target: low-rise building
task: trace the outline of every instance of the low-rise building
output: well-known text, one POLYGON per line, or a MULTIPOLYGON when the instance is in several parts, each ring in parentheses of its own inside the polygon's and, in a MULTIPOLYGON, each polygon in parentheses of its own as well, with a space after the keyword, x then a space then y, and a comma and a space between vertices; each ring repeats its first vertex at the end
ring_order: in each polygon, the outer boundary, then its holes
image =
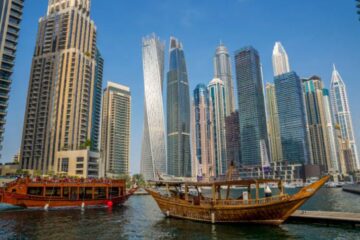
POLYGON ((17 163, 9 163, 1 164, 0 162, 0 176, 11 176, 16 175, 16 173, 20 168, 19 169, 19 164, 17 163))
POLYGON ((61 151, 57 153, 57 165, 55 168, 55 174, 60 175, 64 175, 74 177, 93 178, 97 178, 99 175, 99 165, 100 153, 91 151, 88 148, 83 150, 65 151, 61 151))

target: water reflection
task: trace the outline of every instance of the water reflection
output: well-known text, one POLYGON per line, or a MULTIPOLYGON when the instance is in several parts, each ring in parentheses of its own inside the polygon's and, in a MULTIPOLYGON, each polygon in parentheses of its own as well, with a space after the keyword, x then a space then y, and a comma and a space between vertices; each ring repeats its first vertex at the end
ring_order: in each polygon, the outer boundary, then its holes
MULTIPOLYGON (((166 218, 160 211, 153 199, 149 196, 134 196, 123 206, 119 207, 96 209, 86 209, 82 213, 80 209, 48 211, 40 210, 28 210, 5 212, 0 212, 0 239, 109 239, 183 239, 187 240, 194 239, 211 239, 215 240, 230 239, 344 239, 359 239, 360 229, 349 229, 297 224, 285 224, 278 227, 272 226, 233 224, 219 224, 215 225, 171 218, 166 218)), ((319 193, 303 207, 309 210, 338 210, 360 212, 359 196, 341 192, 341 189, 321 189, 319 193)))

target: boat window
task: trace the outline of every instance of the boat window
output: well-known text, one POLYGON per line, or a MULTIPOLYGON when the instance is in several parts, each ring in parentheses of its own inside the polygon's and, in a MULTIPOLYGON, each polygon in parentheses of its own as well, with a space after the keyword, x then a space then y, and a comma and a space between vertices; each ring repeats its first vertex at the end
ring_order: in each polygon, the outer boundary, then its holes
POLYGON ((42 196, 43 194, 43 187, 29 187, 27 190, 27 194, 29 195, 33 195, 42 196))
POLYGON ((70 193, 70 199, 73 200, 77 200, 78 194, 78 188, 76 187, 72 187, 70 193))
POLYGON ((80 187, 80 191, 79 196, 81 200, 87 200, 92 199, 92 188, 88 188, 90 187, 84 188, 85 187, 81 188, 80 187))
POLYGON ((119 188, 115 187, 111 187, 110 189, 109 187, 109 195, 113 197, 118 197, 119 195, 119 188))
POLYGON ((63 190, 63 197, 68 198, 70 194, 70 191, 68 187, 64 187, 63 190))
POLYGON ((61 196, 61 188, 59 187, 46 187, 45 197, 46 196, 50 196, 57 197, 61 196))
POLYGON ((94 195, 95 199, 106 199, 106 188, 104 187, 97 187, 99 188, 95 188, 95 190, 94 195))

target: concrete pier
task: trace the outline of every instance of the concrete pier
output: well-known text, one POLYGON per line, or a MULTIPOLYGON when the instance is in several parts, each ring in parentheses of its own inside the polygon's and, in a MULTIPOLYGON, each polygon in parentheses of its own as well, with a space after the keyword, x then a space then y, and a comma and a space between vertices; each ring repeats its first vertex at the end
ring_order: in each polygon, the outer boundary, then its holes
POLYGON ((343 186, 343 191, 354 193, 360 194, 360 184, 350 184, 352 185, 347 185, 343 186))
POLYGON ((344 224, 351 225, 355 227, 360 227, 360 213, 339 212, 321 211, 306 211, 298 210, 290 217, 288 221, 291 222, 307 222, 324 224, 329 225, 339 225, 344 224))

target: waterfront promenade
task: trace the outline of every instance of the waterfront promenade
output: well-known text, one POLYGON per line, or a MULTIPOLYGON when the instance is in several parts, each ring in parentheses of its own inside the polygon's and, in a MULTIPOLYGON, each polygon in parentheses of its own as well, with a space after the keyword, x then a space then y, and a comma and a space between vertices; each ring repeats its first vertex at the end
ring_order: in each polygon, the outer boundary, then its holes
POLYGON ((360 227, 360 213, 346 212, 323 211, 315 211, 297 210, 288 220, 288 222, 295 222, 318 223, 327 224, 325 225, 334 224, 347 224, 351 225, 355 227, 360 227))
POLYGON ((350 184, 352 185, 347 185, 343 186, 343 191, 349 192, 353 193, 360 194, 360 184, 350 184))

